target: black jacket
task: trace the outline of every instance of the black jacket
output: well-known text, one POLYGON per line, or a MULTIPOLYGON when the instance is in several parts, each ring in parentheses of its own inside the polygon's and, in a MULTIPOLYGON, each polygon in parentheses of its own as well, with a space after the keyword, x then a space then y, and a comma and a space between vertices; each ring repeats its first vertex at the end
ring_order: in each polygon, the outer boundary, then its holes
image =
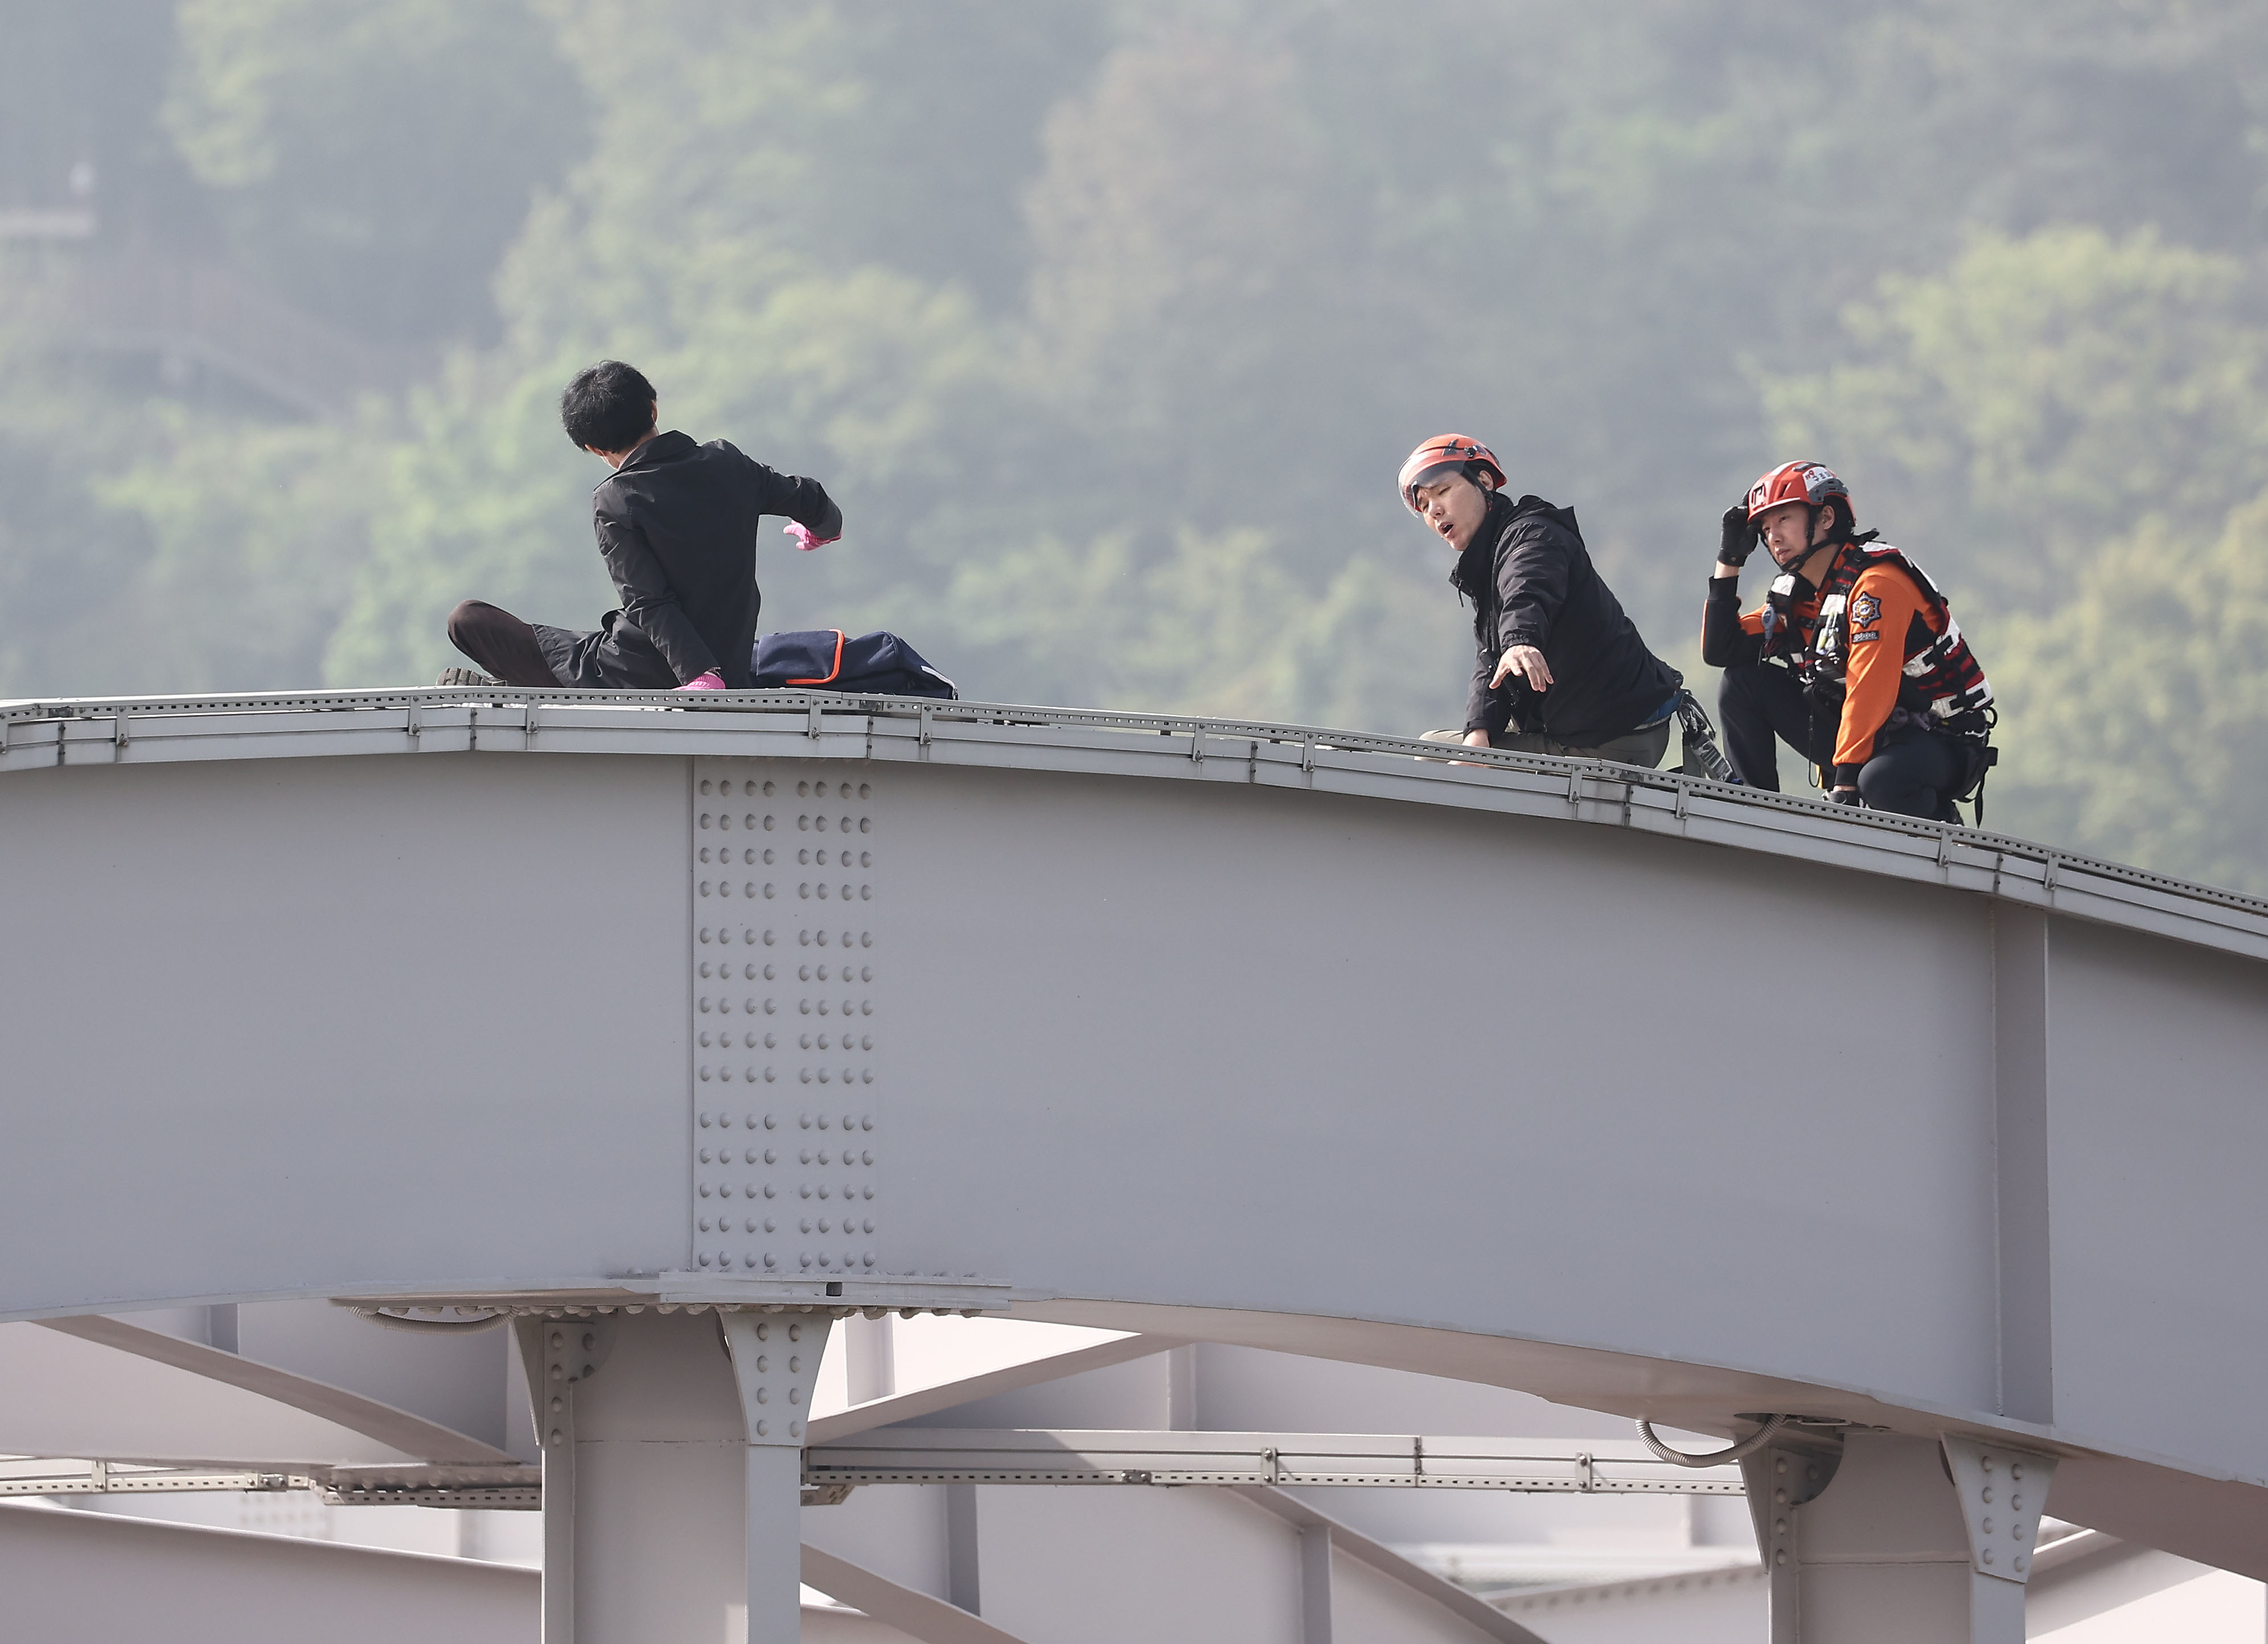
POLYGON ((757 532, 761 515, 785 515, 824 538, 840 534, 842 513, 817 481, 780 475, 721 440, 703 445, 672 431, 650 439, 593 491, 594 527, 600 552, 623 605, 605 616, 599 632, 576 636, 569 655, 547 658, 563 682, 620 689, 673 689, 713 669, 733 689, 747 689, 762 597, 755 580, 757 532))
POLYGON ((1475 601, 1477 655, 1469 693, 1466 729, 1537 731, 1568 747, 1592 748, 1652 722, 1668 708, 1682 684, 1682 676, 1653 655, 1590 560, 1572 510, 1557 508, 1531 494, 1514 503, 1498 493, 1452 577, 1453 585, 1475 601), (1489 682, 1504 652, 1518 644, 1540 649, 1556 682, 1541 693, 1531 692, 1514 677, 1492 691, 1489 682))

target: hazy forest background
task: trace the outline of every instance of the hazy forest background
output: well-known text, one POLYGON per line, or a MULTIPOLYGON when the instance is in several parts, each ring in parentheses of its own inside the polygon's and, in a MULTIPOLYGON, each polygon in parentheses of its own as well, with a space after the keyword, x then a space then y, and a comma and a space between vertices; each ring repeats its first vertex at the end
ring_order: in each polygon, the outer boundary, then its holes
POLYGON ((463 594, 579 627, 612 604, 588 528, 595 465, 559 435, 555 396, 572 369, 608 354, 639 363, 662 390, 665 423, 822 479, 846 508, 846 538, 817 556, 765 547, 765 627, 895 628, 981 698, 1227 713, 1412 733, 1456 719, 1470 639, 1439 547, 1399 510, 1393 472, 1418 438, 1451 428, 1491 441, 1521 487, 1579 508, 1594 550, 1653 642, 1713 702, 1694 643, 1718 512, 1773 461, 1816 456, 1952 593, 2005 704, 1992 826, 2220 883, 2268 892, 2268 13, 2256 0, 1446 0, 1419 10, 1341 0, 1072 4, 1005 0, 0 0, 0 696, 424 683, 448 657, 440 617, 463 594))

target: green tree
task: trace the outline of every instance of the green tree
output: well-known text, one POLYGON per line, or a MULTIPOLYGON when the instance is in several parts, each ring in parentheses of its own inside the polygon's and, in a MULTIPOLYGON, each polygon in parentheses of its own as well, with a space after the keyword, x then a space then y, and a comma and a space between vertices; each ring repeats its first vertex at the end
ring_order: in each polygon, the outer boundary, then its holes
POLYGON ((403 344, 494 335, 489 281, 538 190, 556 182, 583 151, 586 118, 578 82, 560 56, 550 29, 524 0, 183 0, 179 10, 181 50, 164 115, 183 156, 210 190, 236 258, 310 311, 375 340, 403 344))
POLYGON ((1938 277, 1888 276, 1873 301, 1851 309, 1852 363, 1766 386, 1784 448, 1817 453, 1852 480, 1860 513, 1942 576, 2001 698, 2003 769, 1989 787, 1994 826, 2156 869, 2233 884, 2268 886, 2260 756, 2268 741, 2268 663, 2258 642, 2268 616, 2268 513, 2257 499, 2268 485, 2268 335, 2242 262, 2167 243, 2146 230, 2117 240, 2096 228, 2061 227, 2019 239, 1982 234, 1938 277))
POLYGON ((2217 535, 2191 536, 2161 519, 2102 551, 2078 574, 2069 598, 2052 612, 2020 614, 1997 625, 1992 664, 2010 730, 2006 770, 1990 784, 1994 826, 2006 817, 2030 837, 2072 843, 2111 858, 2258 894, 2268 894, 2268 493, 2233 511, 2217 535))
POLYGON ((2095 227, 2066 225, 2021 238, 1980 232, 1940 276, 1884 277, 1874 299, 1849 309, 1850 358, 1819 375, 1769 380, 1765 394, 1781 447, 1828 460, 1859 490, 1861 516, 1946 571, 1955 586, 1990 593, 2002 605, 2055 603, 2064 579, 2092 560, 2099 544, 2158 516, 2191 531, 2213 529, 2233 503, 2268 485, 2268 329, 2244 263, 2233 257, 2169 244, 2146 229, 2117 240, 2095 227))

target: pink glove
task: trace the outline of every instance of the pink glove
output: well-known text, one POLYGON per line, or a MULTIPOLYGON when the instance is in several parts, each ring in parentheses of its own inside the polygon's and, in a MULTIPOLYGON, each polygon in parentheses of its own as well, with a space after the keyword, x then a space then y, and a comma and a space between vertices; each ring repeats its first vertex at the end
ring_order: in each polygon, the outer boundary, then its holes
POLYGON ((784 527, 784 533, 794 539, 799 550, 809 551, 840 540, 839 536, 822 538, 815 537, 809 529, 799 522, 792 521, 784 527))
POLYGON ((717 670, 712 669, 675 689, 679 694, 699 691, 721 691, 729 689, 717 670))

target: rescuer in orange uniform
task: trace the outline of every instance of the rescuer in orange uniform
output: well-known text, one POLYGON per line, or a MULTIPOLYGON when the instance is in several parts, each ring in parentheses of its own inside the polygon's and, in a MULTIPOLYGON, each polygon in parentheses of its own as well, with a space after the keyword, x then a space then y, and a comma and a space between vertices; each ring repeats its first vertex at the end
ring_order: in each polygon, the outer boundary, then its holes
POLYGON ((1994 719, 1992 689, 1938 588, 1898 549, 1856 532, 1848 488, 1823 465, 1799 461, 1771 470, 1723 519, 1719 552, 1705 609, 1702 649, 1705 662, 1723 669, 1719 701, 1729 760, 1748 785, 1778 791, 1775 739, 1786 741, 1815 766, 1834 802, 1955 822, 1955 801, 1976 793, 1996 756, 1988 742, 1994 719), (1763 606, 1743 615, 1737 596, 1740 569, 1760 540, 1779 570, 1763 606))

